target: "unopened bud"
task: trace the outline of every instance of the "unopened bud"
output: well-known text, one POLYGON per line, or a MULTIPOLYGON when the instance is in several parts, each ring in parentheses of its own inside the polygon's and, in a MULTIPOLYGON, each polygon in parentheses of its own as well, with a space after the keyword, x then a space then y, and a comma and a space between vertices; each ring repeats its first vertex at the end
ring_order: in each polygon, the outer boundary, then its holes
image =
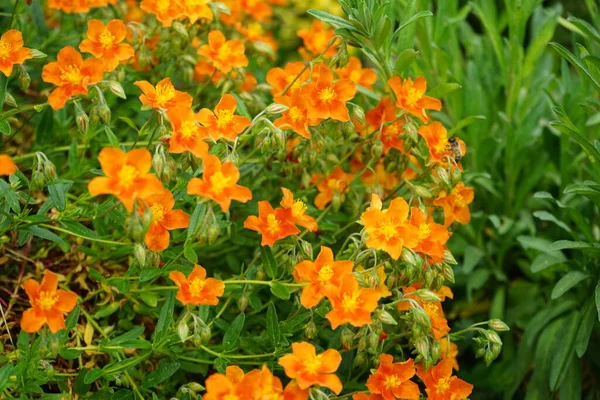
POLYGON ((431 343, 430 348, 430 355, 432 359, 434 362, 438 360, 440 358, 441 354, 441 347, 439 341, 435 340, 431 343))
POLYGON ((456 265, 458 264, 451 251, 446 249, 445 251, 444 249, 444 262, 451 265, 456 265))
POLYGON ((342 196, 339 192, 335 192, 333 196, 332 203, 333 210, 337 212, 340 208, 342 203, 342 196))
POLYGON ((238 308, 240 312, 244 313, 247 308, 249 302, 248 297, 244 294, 238 298, 237 301, 238 308))
POLYGON ((499 319, 492 319, 488 321, 489 326, 496 331, 501 332, 510 330, 509 326, 501 320, 499 319))
POLYGON ((369 352, 373 353, 377 352, 377 350, 379 343, 379 335, 372 331, 368 334, 367 339, 367 348, 369 352))
POLYGON ((425 358, 428 358, 430 346, 429 348, 429 341, 425 338, 427 337, 420 337, 415 341, 414 345, 417 352, 417 353, 425 358))
POLYGON ((46 159, 43 165, 43 172, 45 177, 48 181, 53 182, 56 178, 56 168, 54 164, 50 161, 46 159))
POLYGON ((498 334, 494 331, 492 330, 488 330, 486 334, 487 337, 490 342, 498 345, 502 345, 502 343, 501 339, 498 334))
POLYGON ((200 327, 199 331, 201 342, 204 344, 208 344, 210 340, 212 335, 210 326, 204 325, 200 327))
POLYGON ((423 186, 419 185, 415 185, 414 187, 414 191, 416 195, 422 198, 429 198, 433 197, 433 196, 430 190, 423 186))
POLYGON ((177 332, 180 339, 183 344, 186 340, 187 340, 189 332, 189 327, 187 322, 187 318, 183 318, 179 323, 177 327, 177 332))
POLYGON ((158 268, 160 265, 161 261, 161 257, 159 252, 149 251, 146 256, 146 268, 158 268))
POLYGON ((31 177, 29 186, 30 190, 40 190, 44 187, 46 180, 42 171, 40 170, 34 170, 31 177))
POLYGON ((377 140, 372 144, 371 149, 371 153, 372 157, 375 161, 380 159, 382 154, 383 154, 384 147, 382 142, 378 140, 377 140))
POLYGON ((99 116, 105 124, 110 124, 111 118, 111 111, 109 107, 104 103, 98 106, 98 114, 99 116))
POLYGON ((218 225, 214 224, 213 224, 208 227, 207 236, 208 243, 209 245, 215 243, 215 241, 219 238, 221 231, 218 225))
POLYGON ((110 91, 118 97, 126 100, 126 96, 123 88, 119 82, 115 81, 110 81, 108 86, 110 91))
POLYGON ((375 314, 376 316, 382 323, 390 325, 397 325, 397 322, 392 315, 388 312, 384 310, 378 309, 375 314))
POLYGON ((82 111, 77 113, 75 118, 76 122, 76 124, 80 133, 84 135, 88 132, 89 124, 89 118, 87 114, 82 110, 82 111))
POLYGON ((359 122, 364 123, 365 119, 365 113, 363 108, 357 105, 354 105, 352 109, 353 116, 359 121, 359 122))
POLYGON ((100 119, 100 117, 98 111, 98 106, 94 106, 90 111, 89 119, 89 123, 91 126, 95 126, 99 123, 100 119))
POLYGON ((449 186, 451 185, 450 180, 450 176, 447 169, 441 166, 436 169, 437 177, 441 180, 444 185, 449 186))
POLYGON ((417 295, 422 301, 427 302, 438 302, 441 300, 440 299, 435 293, 430 290, 426 289, 419 289, 416 293, 412 293, 417 295))
POLYGON ((358 353, 355 357, 353 363, 353 368, 355 368, 359 367, 365 363, 366 359, 364 353, 358 353))
POLYGON ((187 385, 190 391, 191 390, 195 394, 198 392, 204 391, 205 389, 205 387, 195 382, 191 382, 187 384, 187 385))
POLYGON ((484 354, 483 358, 486 365, 487 366, 491 365, 491 364, 495 359, 497 357, 497 353, 496 355, 490 350, 492 349, 487 349, 484 354))
POLYGON ((309 321, 305 328, 305 334, 308 339, 312 339, 315 337, 318 331, 316 325, 313 320, 309 321))
POLYGON ((22 91, 27 91, 29 88, 31 81, 31 80, 30 76, 22 65, 18 67, 18 78, 19 86, 22 91))
POLYGON ((139 266, 143 268, 145 266, 146 260, 146 251, 145 246, 139 243, 134 244, 134 257, 139 266))
POLYGON ((462 173, 458 168, 454 168, 451 175, 451 180, 453 185, 455 185, 461 181, 462 177, 462 173))
POLYGON ((454 274, 454 270, 453 269, 450 265, 446 264, 443 264, 442 273, 445 280, 450 282, 453 283, 455 282, 454 274))
POLYGON ((350 329, 346 328, 344 328, 341 334, 340 341, 345 350, 349 350, 351 347, 353 342, 354 334, 350 329))
POLYGON ((422 330, 428 331, 430 328, 430 320, 428 316, 425 312, 424 310, 419 307, 413 307, 411 310, 415 321, 417 325, 419 325, 424 329, 422 330))
POLYGON ((428 268, 425 272, 425 286, 430 287, 434 286, 433 285, 433 282, 435 279, 437 275, 435 271, 431 268, 428 268))
POLYGON ((411 266, 413 266, 417 264, 416 254, 411 250, 405 247, 403 247, 401 255, 403 262, 411 266))
POLYGON ((279 114, 285 112, 289 107, 285 105, 281 104, 273 103, 266 108, 266 113, 269 114, 279 114))

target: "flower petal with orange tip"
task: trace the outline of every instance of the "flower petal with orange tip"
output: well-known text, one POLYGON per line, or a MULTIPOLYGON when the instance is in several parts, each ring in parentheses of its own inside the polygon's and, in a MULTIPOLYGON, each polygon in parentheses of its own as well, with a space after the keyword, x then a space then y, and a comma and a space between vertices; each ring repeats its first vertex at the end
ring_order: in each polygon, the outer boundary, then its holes
POLYGON ((176 298, 184 304, 201 305, 217 305, 219 301, 218 297, 222 296, 224 292, 224 282, 213 278, 206 278, 206 271, 201 265, 195 265, 193 270, 187 278, 180 271, 171 271, 169 277, 179 288, 176 298))
POLYGON ((30 49, 23 47, 24 42, 20 31, 11 28, 0 37, 0 70, 7 78, 12 74, 14 65, 22 65, 27 59, 31 59, 33 56, 30 49))
POLYGON ((0 175, 10 175, 15 173, 17 169, 16 165, 10 156, 2 154, 0 154, 0 175))
POLYGON ((276 241, 292 235, 296 235, 301 232, 295 227, 291 209, 273 209, 269 202, 265 201, 259 201, 258 206, 259 216, 249 216, 244 223, 245 228, 259 232, 262 236, 261 246, 272 246, 276 241))

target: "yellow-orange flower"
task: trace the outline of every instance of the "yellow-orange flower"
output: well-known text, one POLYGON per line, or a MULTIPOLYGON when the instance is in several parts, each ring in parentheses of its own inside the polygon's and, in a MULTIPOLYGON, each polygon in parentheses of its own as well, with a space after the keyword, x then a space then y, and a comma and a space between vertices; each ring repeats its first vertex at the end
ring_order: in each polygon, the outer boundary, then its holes
POLYGON ((309 109, 308 116, 314 119, 325 119, 329 118, 341 121, 349 121, 349 115, 346 103, 354 97, 356 93, 356 86, 350 80, 342 79, 334 82, 333 72, 328 68, 326 64, 318 64, 313 71, 314 77, 312 82, 302 88, 302 92, 308 100, 309 109))
POLYGON ((301 231, 294 225, 294 221, 291 209, 273 209, 268 201, 258 201, 258 216, 249 216, 244 223, 245 228, 259 232, 262 236, 261 246, 272 246, 276 241, 292 235, 297 235, 301 231))
POLYGON ((327 28, 325 24, 318 20, 314 20, 310 28, 306 29, 302 29, 297 32, 297 35, 302 38, 304 47, 300 52, 306 60, 309 60, 325 51, 324 56, 328 58, 336 54, 336 43, 332 44, 327 50, 327 46, 335 36, 333 29, 327 28))
POLYGON ((284 209, 292 209, 292 216, 294 220, 294 223, 303 227, 309 231, 316 231, 318 228, 318 224, 314 218, 306 214, 307 207, 303 201, 299 200, 294 200, 294 196, 292 192, 288 189, 282 187, 283 197, 280 204, 284 209))
POLYGON ((386 98, 382 98, 376 107, 366 112, 365 117, 365 121, 371 128, 375 129, 379 129, 384 124, 396 120, 396 107, 392 99, 386 98))
POLYGON ((69 312, 74 308, 77 302, 77 294, 67 291, 58 288, 58 281, 57 276, 52 272, 47 269, 41 283, 29 278, 23 285, 32 307, 24 312, 21 321, 21 328, 25 331, 31 333, 36 332, 42 328, 47 323, 51 332, 55 333, 62 329, 66 328, 64 317, 64 313, 69 312))
POLYGON ((162 192, 163 188, 162 184, 157 177, 149 173, 151 168, 152 158, 150 152, 145 149, 137 149, 126 153, 119 149, 115 148, 105 148, 101 150, 98 158, 102 169, 106 176, 94 178, 88 185, 88 189, 91 195, 94 196, 105 194, 111 194, 117 197, 124 205, 128 211, 132 211, 134 203, 137 198, 146 198, 152 195, 162 192))
POLYGON ((447 131, 441 123, 436 121, 428 125, 424 125, 419 128, 418 133, 425 139, 430 153, 429 162, 432 163, 442 163, 444 158, 450 154, 447 149, 448 142, 447 131))
POLYGON ((367 387, 372 394, 380 394, 384 400, 407 399, 419 400, 420 396, 420 391, 418 385, 410 380, 414 376, 416 371, 414 363, 412 359, 402 362, 394 363, 392 355, 386 354, 381 354, 379 368, 367 379, 367 387))
POLYGON ((24 42, 22 38, 22 32, 12 29, 3 34, 0 38, 0 71, 8 78, 12 73, 14 65, 20 65, 24 63, 24 61, 33 57, 30 49, 23 47, 24 42))
POLYGON ((456 358, 458 354, 458 348, 456 344, 452 342, 450 342, 449 337, 445 336, 439 340, 441 352, 441 357, 450 359, 452 363, 453 369, 459 371, 459 366, 456 358))
POLYGON ((172 132, 169 141, 169 149, 170 153, 179 154, 189 150, 195 157, 203 157, 207 155, 209 150, 209 146, 204 140, 209 138, 197 122, 194 113, 189 107, 182 106, 172 108, 167 111, 167 115, 169 119, 172 128, 172 132))
POLYGON ((347 322, 356 328, 372 322, 371 315, 377 306, 382 293, 377 289, 359 287, 358 281, 353 275, 349 274, 344 277, 340 286, 337 290, 328 292, 327 297, 331 303, 333 308, 326 316, 334 330, 339 326, 347 322))
MULTIPOLYGON (((161 192, 150 196, 144 199, 152 215, 152 222, 145 236, 145 242, 149 249, 155 251, 162 251, 168 248, 170 240, 169 230, 188 228, 190 217, 182 210, 173 210, 175 202, 173 195, 170 191, 165 189, 161 192)), ((140 205, 139 212, 144 213, 144 207, 140 205)))
POLYGON ((204 400, 232 400, 245 398, 244 388, 241 384, 244 378, 244 373, 242 369, 237 366, 228 366, 226 369, 225 374, 215 373, 208 377, 205 382, 206 393, 202 396, 204 400))
POLYGON ((274 125, 282 129, 290 129, 306 139, 310 139, 311 135, 309 130, 309 126, 314 126, 318 124, 320 120, 309 117, 308 105, 306 100, 302 94, 297 91, 290 96, 284 96, 277 98, 277 103, 287 106, 287 110, 283 112, 281 117, 274 121, 274 125))
POLYGON ((218 203, 224 213, 228 211, 232 200, 238 201, 244 203, 251 199, 252 195, 250 189, 237 184, 240 175, 237 167, 230 161, 223 163, 214 155, 207 154, 203 159, 203 174, 202 178, 192 178, 188 183, 187 190, 189 194, 196 195, 208 198, 218 203))
POLYGON ((3 175, 10 175, 15 173, 17 168, 16 169, 16 165, 10 156, 2 154, 0 154, 0 176, 3 175))
POLYGON ((155 14, 158 21, 160 21, 164 27, 170 27, 173 21, 183 16, 183 9, 180 0, 142 0, 140 7, 146 12, 155 14))
POLYGON ((462 224, 468 224, 471 218, 470 212, 468 206, 474 199, 474 193, 473 188, 465 186, 463 182, 459 182, 449 194, 445 192, 440 193, 438 197, 434 202, 434 205, 442 207, 444 214, 444 225, 448 226, 456 221, 462 224))
POLYGON ((354 394, 352 398, 354 400, 383 400, 383 398, 381 395, 377 394, 357 393, 358 394, 354 394))
POLYGON ((193 101, 192 96, 187 93, 175 90, 170 78, 166 78, 157 83, 156 87, 152 86, 148 81, 137 81, 133 83, 142 90, 143 94, 139 96, 139 98, 143 105, 147 105, 155 109, 162 109, 167 110, 176 107, 191 107, 193 101))
POLYGON ((310 74, 308 68, 301 62, 288 62, 284 68, 276 67, 269 70, 266 77, 267 83, 272 87, 271 94, 275 97, 281 96, 284 90, 291 84, 287 94, 292 94, 300 89, 304 83, 308 80, 310 74))
POLYGON ((203 129, 213 140, 217 140, 223 138, 234 141, 238 135, 246 129, 251 123, 250 119, 235 114, 237 103, 236 98, 229 94, 225 94, 221 99, 215 108, 214 112, 206 108, 201 109, 197 115, 197 120, 203 125, 203 129))
POLYGON ((306 342, 292 343, 292 354, 287 354, 279 359, 279 364, 283 367, 286 374, 289 378, 296 380, 297 384, 300 389, 306 389, 315 385, 329 388, 336 394, 340 393, 342 389, 342 383, 338 376, 335 374, 341 362, 341 355, 337 350, 329 349, 317 356, 315 347, 311 344, 306 342))
POLYGON ((341 261, 335 261, 332 250, 326 246, 322 246, 319 254, 314 262, 307 260, 301 262, 295 266, 293 274, 297 283, 310 283, 302 288, 301 303, 305 308, 311 308, 315 306, 325 297, 327 293, 338 290, 344 277, 352 273, 353 262, 345 260, 341 261))
POLYGON ((424 383, 426 387, 426 392, 428 396, 428 400, 461 400, 466 399, 471 393, 474 386, 452 375, 452 362, 449 358, 444 358, 435 366, 425 371, 421 364, 417 365, 417 375, 424 383))
POLYGON ((118 66, 119 62, 127 60, 134 56, 134 50, 132 46, 126 43, 121 43, 125 38, 127 34, 127 29, 122 20, 112 20, 106 26, 101 20, 91 19, 88 23, 87 39, 84 39, 79 46, 80 51, 91 54, 102 61, 106 72, 112 71, 118 66))
POLYGON ((183 11, 182 15, 189 19, 192 24, 196 23, 196 21, 200 19, 209 22, 213 20, 213 14, 210 8, 209 4, 211 0, 182 0, 183 11))
POLYGON ((450 236, 450 234, 445 226, 438 224, 436 224, 431 216, 427 217, 420 208, 412 207, 411 212, 410 223, 418 229, 418 242, 416 246, 411 248, 416 252, 425 254, 432 258, 433 262, 442 262, 444 255, 445 245, 450 236))
POLYGON ((206 278, 206 271, 201 265, 195 265, 190 275, 186 278, 184 274, 179 271, 173 271, 169 274, 169 278, 176 284, 179 289, 177 293, 176 298, 184 305, 190 304, 195 305, 217 305, 219 301, 218 297, 222 296, 224 292, 224 282, 213 278, 206 278))
POLYGON ((424 95, 426 91, 427 85, 425 78, 419 77, 414 81, 410 78, 403 80, 398 76, 394 76, 387 83, 392 89, 396 97, 396 106, 419 118, 422 122, 427 123, 429 118, 425 110, 433 110, 440 111, 442 105, 440 100, 424 95))
POLYGON ((374 69, 368 68, 363 68, 359 58, 351 56, 348 63, 345 67, 336 69, 335 71, 340 79, 346 79, 352 81, 354 84, 359 85, 372 91, 372 86, 376 81, 377 75, 374 69))
POLYGON ((42 73, 42 79, 46 82, 52 83, 58 86, 48 97, 48 102, 53 109, 56 110, 64 107, 69 98, 76 95, 87 95, 88 91, 88 85, 98 82, 102 79, 104 71, 104 67, 101 61, 96 59, 88 59, 84 61, 80 53, 76 51, 73 47, 67 46, 59 51, 56 62, 51 62, 44 66, 42 73))
POLYGON ((364 224, 368 235, 367 244, 368 247, 387 252, 394 260, 398 259, 404 246, 412 248, 418 244, 418 229, 416 228, 407 221, 409 210, 408 205, 404 199, 400 198, 393 199, 387 210, 382 210, 382 202, 378 195, 373 194, 370 207, 361 215, 361 219, 364 224))
POLYGON ((223 73, 227 73, 234 68, 242 68, 248 66, 248 60, 245 54, 245 45, 239 40, 227 40, 222 32, 218 31, 211 31, 208 36, 208 44, 201 46, 198 50, 198 54, 203 56, 210 60, 215 67, 223 73))
POLYGON ((318 182, 317 187, 319 192, 315 198, 314 203, 317 208, 323 210, 333 199, 334 195, 339 194, 342 200, 346 199, 344 193, 348 185, 352 179, 352 175, 345 173, 340 166, 333 171, 325 178, 321 175, 314 175, 312 179, 313 182, 318 182))

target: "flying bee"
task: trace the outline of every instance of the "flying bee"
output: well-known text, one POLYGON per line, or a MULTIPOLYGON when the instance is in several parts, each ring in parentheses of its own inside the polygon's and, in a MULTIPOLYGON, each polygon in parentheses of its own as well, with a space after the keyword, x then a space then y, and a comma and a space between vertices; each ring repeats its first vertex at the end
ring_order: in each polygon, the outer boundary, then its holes
POLYGON ((466 146, 464 142, 460 139, 455 137, 450 137, 446 146, 446 151, 452 154, 452 156, 456 162, 460 162, 462 158, 466 153, 466 146))

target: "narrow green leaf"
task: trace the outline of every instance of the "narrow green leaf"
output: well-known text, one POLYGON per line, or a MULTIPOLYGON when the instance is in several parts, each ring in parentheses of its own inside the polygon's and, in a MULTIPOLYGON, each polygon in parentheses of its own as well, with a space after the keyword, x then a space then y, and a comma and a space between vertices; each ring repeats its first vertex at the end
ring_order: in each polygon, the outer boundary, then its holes
POLYGON ((600 279, 595 289, 595 301, 598 314, 598 318, 600 322, 600 279))
POLYGON ((324 11, 314 9, 310 9, 306 12, 320 20, 325 22, 331 25, 336 28, 344 28, 348 29, 352 31, 356 31, 356 28, 350 23, 344 19, 340 17, 331 14, 324 11))
POLYGON ((164 359, 159 362, 158 368, 144 376, 142 383, 142 387, 149 389, 154 387, 164 382, 177 372, 181 366, 178 362, 167 359, 164 359))
POLYGON ((393 35, 394 37, 397 35, 409 26, 414 23, 420 19, 433 16, 433 13, 429 11, 421 11, 414 15, 405 22, 399 26, 396 30, 393 35))
POLYGON ((55 182, 50 184, 47 186, 50 197, 57 209, 61 212, 65 210, 66 206, 66 194, 69 189, 72 185, 74 181, 60 180, 56 180, 55 182))
POLYGON ((245 314, 240 314, 234 319, 228 329, 225 333, 223 337, 223 341, 222 342, 224 351, 232 350, 237 342, 244 325, 245 321, 245 314))
POLYGON ((192 246, 192 242, 190 241, 186 241, 184 245, 184 257, 189 261, 194 264, 198 264, 198 257, 192 246))
POLYGON ((109 142, 112 147, 118 148, 120 147, 120 143, 119 141, 109 126, 105 125, 105 127, 104 127, 107 138, 109 142))
POLYGON ((290 293, 289 289, 285 286, 278 282, 273 282, 270 290, 275 296, 281 299, 288 300, 290 297, 290 293))
POLYGON ((0 391, 4 391, 8 386, 10 382, 10 378, 12 374, 13 376, 13 371, 16 367, 10 364, 7 364, 0 368, 0 391))
POLYGON ((552 299, 556 299, 560 297, 569 290, 585 279, 589 278, 589 275, 579 271, 571 271, 564 276, 558 281, 553 290, 551 296, 552 299))
POLYGON ((462 88, 462 86, 457 83, 442 83, 431 90, 428 94, 430 96, 436 98, 440 98, 444 96, 457 90, 462 88))
POLYGON ((268 335, 274 348, 279 344, 280 332, 279 324, 276 309, 273 303, 271 302, 268 307, 266 317, 266 326, 268 335))
POLYGON ((161 309, 158 321, 155 330, 154 339, 154 343, 157 344, 161 341, 168 331, 170 325, 173 319, 173 312, 175 300, 175 291, 171 291, 166 297, 165 301, 161 309))
POLYGON ((560 383, 566 374, 567 367, 573 352, 573 345, 579 326, 579 320, 580 316, 579 311, 576 311, 568 317, 564 319, 564 322, 560 332, 561 341, 552 360, 552 365, 550 369, 550 378, 549 382, 551 391, 555 391, 560 385, 560 383))
POLYGON ((204 215, 206 214, 207 208, 206 204, 202 203, 198 203, 195 208, 190 218, 190 221, 187 230, 187 237, 188 239, 195 236, 200 226, 203 221, 204 215))
POLYGON ((65 252, 67 252, 69 248, 69 244, 63 239, 57 235, 47 229, 37 226, 33 225, 25 228, 24 230, 29 232, 35 236, 40 238, 54 242, 58 244, 61 249, 65 252))
POLYGON ((277 269, 277 264, 271 249, 269 246, 261 246, 261 256, 263 264, 263 268, 267 276, 272 279, 276 278, 278 267, 277 269))
POLYGON ((126 342, 137 339, 142 335, 145 330, 145 327, 135 327, 127 332, 116 337, 110 340, 105 346, 118 346, 126 342))
POLYGON ((579 358, 583 357, 588 347, 589 342, 596 320, 596 312, 595 303, 594 299, 589 299, 586 303, 582 311, 581 320, 579 325, 579 329, 575 341, 575 347, 576 353, 579 358))
POLYGON ((94 382, 102 376, 104 372, 101 369, 97 368, 93 368, 87 372, 84 379, 84 383, 86 384, 90 384, 94 382))
POLYGON ((77 305, 69 314, 65 321, 65 323, 67 331, 69 331, 75 328, 77 324, 79 317, 80 313, 80 309, 77 305))

